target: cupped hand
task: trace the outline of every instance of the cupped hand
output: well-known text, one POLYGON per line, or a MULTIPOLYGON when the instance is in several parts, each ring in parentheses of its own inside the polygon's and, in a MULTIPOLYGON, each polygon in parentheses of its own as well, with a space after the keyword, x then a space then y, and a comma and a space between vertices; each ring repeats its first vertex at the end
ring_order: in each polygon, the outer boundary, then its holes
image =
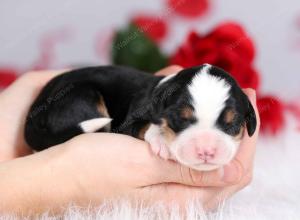
MULTIPOLYGON (((259 130, 259 118, 258 127, 255 134, 250 138, 246 131, 238 152, 233 161, 225 167, 218 170, 207 172, 201 172, 190 169, 172 161, 166 161, 152 154, 147 143, 125 135, 102 133, 86 134, 78 136, 63 144, 22 159, 32 166, 39 166, 39 178, 44 179, 44 195, 37 195, 37 198, 43 198, 43 201, 37 200, 41 212, 46 208, 57 209, 68 202, 73 201, 82 205, 99 204, 104 200, 124 196, 133 199, 140 199, 144 202, 153 203, 159 201, 174 202, 183 206, 192 199, 197 199, 208 209, 214 208, 218 203, 244 187, 251 181, 256 142, 259 130), (54 179, 56 183, 56 189, 51 186, 50 195, 47 190, 47 183, 54 179), (42 161, 48 161, 45 165, 42 161)), ((1 106, 6 106, 1 110, 0 119, 1 133, 3 124, 8 126, 4 134, 6 138, 0 144, 1 151, 5 152, 5 147, 10 147, 5 155, 11 158, 29 153, 23 137, 23 128, 25 117, 30 105, 42 87, 49 80, 60 72, 51 72, 49 73, 33 73, 20 79, 0 95, 1 106)), ((159 72, 158 75, 163 75, 180 71, 181 67, 172 66, 159 72)), ((258 118, 255 100, 255 94, 253 90, 244 90, 250 99, 255 109, 258 118)), ((26 170, 21 173, 26 176, 26 170)), ((31 174, 35 179, 35 172, 31 174)), ((29 202, 35 200, 31 198, 29 202)))
POLYGON ((41 89, 49 80, 63 71, 42 71, 38 72, 32 72, 25 74, 18 79, 10 86, 5 90, 0 93, 0 130, 1 134, 0 145, 0 162, 3 161, 26 155, 31 153, 30 149, 27 145, 24 139, 24 127, 26 116, 32 103, 37 96, 41 89))
MULTIPOLYGON (((233 161, 228 165, 218 170, 207 172, 199 172, 172 161, 166 161, 152 154, 147 143, 128 136, 116 134, 91 134, 79 136, 66 143, 72 154, 69 160, 74 164, 76 172, 80 171, 81 176, 73 174, 77 184, 84 187, 84 193, 90 201, 94 201, 97 205, 104 198, 113 198, 121 196, 127 196, 132 199, 140 199, 144 203, 149 202, 150 204, 160 201, 171 203, 178 203, 182 208, 188 202, 194 199, 198 200, 203 205, 205 209, 213 209, 221 202, 250 183, 252 177, 253 167, 253 163, 257 138, 259 130, 259 118, 257 113, 255 92, 250 89, 243 90, 248 96, 256 111, 258 122, 258 127, 255 134, 250 138, 246 131, 238 152, 233 161), (90 167, 98 167, 98 173, 96 171, 90 167), (105 190, 96 190, 100 188, 105 190)), ((159 75, 174 73, 181 71, 182 67, 172 66, 157 73, 159 75)))

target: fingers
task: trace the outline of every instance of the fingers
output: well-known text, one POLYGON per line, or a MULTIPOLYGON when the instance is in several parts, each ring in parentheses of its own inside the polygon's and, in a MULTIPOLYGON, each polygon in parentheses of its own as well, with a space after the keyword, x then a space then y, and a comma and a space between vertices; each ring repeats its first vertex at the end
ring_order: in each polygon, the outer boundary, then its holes
POLYGON ((251 137, 250 138, 246 130, 244 133, 244 136, 239 148, 239 149, 234 159, 232 160, 230 164, 224 167, 224 178, 226 181, 238 183, 239 182, 246 176, 252 177, 252 172, 253 164, 256 148, 256 144, 259 132, 260 122, 260 120, 256 104, 256 95, 254 90, 250 89, 246 89, 244 90, 243 90, 248 97, 255 111, 257 120, 257 127, 255 132, 253 136, 251 137))
POLYGON ((224 203, 223 202, 235 193, 239 191, 243 188, 248 185, 252 178, 246 175, 245 175, 238 184, 232 185, 225 187, 196 187, 179 184, 172 183, 168 183, 153 185, 136 189, 137 197, 141 198, 144 202, 148 202, 151 204, 159 202, 165 203, 166 205, 171 204, 175 204, 179 205, 180 210, 186 211, 186 205, 192 202, 196 205, 201 205, 197 208, 207 211, 210 211, 215 209, 224 203))
POLYGON ((14 95, 17 93, 21 93, 22 95, 34 92, 36 93, 50 80, 54 77, 68 70, 49 70, 45 71, 37 71, 29 72, 24 74, 20 77, 3 92, 8 93, 14 95))
POLYGON ((256 98, 256 94, 255 90, 249 88, 247 89, 243 89, 243 91, 248 97, 255 111, 257 121, 257 125, 256 134, 260 133, 259 132, 260 126, 260 120, 259 113, 257 107, 256 98))
POLYGON ((1 118, 1 123, 5 128, 6 135, 4 135, 6 144, 10 147, 12 157, 21 156, 28 154, 31 152, 24 140, 23 133, 24 125, 27 113, 34 99, 35 99, 42 88, 50 79, 66 70, 61 70, 59 71, 42 71, 30 72, 23 75, 1 93, 0 100, 2 109, 0 114, 1 118))
POLYGON ((253 136, 249 137, 248 133, 246 131, 245 133, 238 152, 236 158, 240 160, 243 164, 245 168, 247 168, 249 164, 249 163, 253 161, 254 153, 255 155, 256 144, 260 128, 260 121, 259 114, 257 109, 256 100, 256 95, 254 90, 250 89, 245 89, 244 91, 245 93, 248 97, 254 109, 256 115, 257 125, 256 130, 253 136))
POLYGON ((17 84, 19 80, 22 83, 26 83, 30 85, 36 85, 40 87, 44 86, 46 83, 54 77, 65 72, 69 70, 70 69, 65 69, 61 70, 52 70, 34 71, 23 74, 17 82, 17 84))
POLYGON ((184 214, 188 205, 192 204, 197 206, 198 209, 207 211, 215 209, 220 204, 231 195, 234 193, 232 187, 229 191, 222 190, 227 188, 205 187, 207 188, 199 187, 195 187, 178 184, 174 184, 163 184, 155 185, 139 188, 135 192, 135 199, 141 199, 145 203, 151 205, 159 203, 163 203, 168 208, 169 204, 173 205, 177 205, 180 210, 184 214))
MULTIPOLYGON (((135 174, 132 175, 137 177, 139 181, 134 183, 139 185, 139 187, 164 183, 179 183, 184 185, 197 186, 224 186, 230 184, 224 180, 224 174, 223 169, 207 172, 203 172, 197 171, 170 160, 164 160, 153 154, 148 143, 128 136, 115 134, 86 134, 73 138, 70 142, 76 141, 77 145, 86 145, 83 143, 99 143, 96 140, 101 139, 101 145, 110 146, 109 152, 115 151, 116 152, 125 152, 122 154, 115 153, 119 161, 127 161, 131 171, 135 174), (78 144, 81 139, 82 144, 78 144), (140 173, 142 175, 136 175, 136 173, 140 173), (91 139, 95 138, 95 142, 91 139)), ((95 144, 98 150, 99 148, 99 144, 95 144)), ((86 147, 83 148, 86 150, 86 147)))
POLYGON ((1 101, 6 104, 7 103, 6 107, 9 108, 11 105, 12 101, 18 103, 19 112, 18 110, 18 112, 23 114, 23 111, 28 111, 28 109, 34 99, 38 94, 42 87, 51 79, 55 76, 64 72, 66 70, 60 70, 58 71, 41 71, 31 72, 27 73, 22 76, 5 90, 1 93, 1 101), (21 95, 22 99, 19 98, 21 95))
POLYGON ((239 184, 226 187, 196 187, 177 184, 172 183, 168 184, 161 184, 155 185, 139 188, 135 191, 135 199, 141 199, 144 203, 148 203, 150 205, 159 203, 163 202, 167 208, 169 204, 175 204, 179 206, 180 211, 183 211, 183 214, 186 211, 187 205, 192 204, 197 206, 201 210, 207 211, 211 211, 217 208, 221 205, 231 196, 238 191, 245 187, 248 183, 248 181, 243 179, 239 184))
POLYGON ((162 69, 159 71, 155 73, 155 75, 160 76, 165 76, 171 74, 176 73, 182 70, 183 68, 180 66, 176 65, 172 65, 167 67, 163 69, 162 69))
POLYGON ((212 210, 223 204, 223 201, 227 199, 234 194, 242 189, 250 183, 252 179, 252 175, 248 173, 249 174, 244 175, 238 184, 232 185, 227 187, 219 188, 214 188, 216 189, 210 191, 209 194, 210 195, 206 197, 205 203, 203 203, 203 208, 206 210, 212 210))
MULTIPOLYGON (((220 168, 216 170, 210 171, 198 171, 182 165, 176 162, 172 161, 165 161, 159 158, 157 159, 160 160, 156 162, 155 172, 157 172, 156 177, 156 183, 177 183, 185 185, 194 186, 200 186, 204 187, 207 186, 211 187, 224 186, 229 185, 236 182, 236 178, 227 178, 224 171, 224 168, 220 168)), ((239 168, 237 172, 241 172, 239 168)), ((238 176, 240 174, 234 174, 238 176)))

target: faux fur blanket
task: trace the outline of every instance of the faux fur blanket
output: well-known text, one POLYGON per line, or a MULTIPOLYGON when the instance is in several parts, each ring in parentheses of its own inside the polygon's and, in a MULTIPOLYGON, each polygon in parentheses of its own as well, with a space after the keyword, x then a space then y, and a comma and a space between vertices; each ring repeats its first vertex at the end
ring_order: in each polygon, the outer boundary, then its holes
MULTIPOLYGON (((215 212, 211 213, 204 213, 201 209, 201 205, 191 203, 187 208, 187 214, 186 219, 191 220, 197 219, 202 220, 225 220, 229 219, 246 220, 258 220, 262 219, 271 220, 300 220, 300 132, 296 130, 296 125, 290 120, 284 132, 276 137, 260 136, 255 164, 254 177, 251 185, 247 187, 225 203, 220 205, 219 209, 215 212)), ((153 207, 135 208, 125 201, 119 201, 112 204, 104 204, 100 207, 96 209, 82 209, 70 207, 66 213, 62 216, 56 217, 51 217, 46 213, 39 217, 42 219, 94 219, 110 219, 114 220, 119 219, 123 220, 136 219, 169 219, 176 220, 182 218, 175 206, 170 214, 166 213, 166 209, 159 204, 153 207)), ((15 219, 15 216, 1 216, 0 220, 5 219, 15 219)))

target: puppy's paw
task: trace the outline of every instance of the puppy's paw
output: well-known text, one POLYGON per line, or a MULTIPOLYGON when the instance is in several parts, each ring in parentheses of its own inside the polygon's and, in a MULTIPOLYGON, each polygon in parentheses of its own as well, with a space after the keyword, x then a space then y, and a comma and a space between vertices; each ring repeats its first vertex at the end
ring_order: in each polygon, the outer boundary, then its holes
POLYGON ((145 135, 145 141, 149 143, 152 151, 153 151, 153 153, 159 156, 164 159, 170 159, 170 153, 168 147, 164 138, 161 133, 159 126, 155 125, 152 124, 146 132, 145 135))
POLYGON ((169 152, 166 144, 165 144, 163 139, 161 138, 154 138, 154 139, 147 141, 150 145, 151 149, 153 152, 154 153, 162 158, 167 160, 168 159, 170 158, 169 152))

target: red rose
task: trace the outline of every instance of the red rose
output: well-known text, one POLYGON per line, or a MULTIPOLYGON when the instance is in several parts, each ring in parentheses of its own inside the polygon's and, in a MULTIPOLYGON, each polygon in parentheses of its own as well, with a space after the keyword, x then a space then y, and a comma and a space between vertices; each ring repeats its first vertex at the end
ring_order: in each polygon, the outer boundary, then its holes
POLYGON ((204 14, 208 11, 209 5, 209 1, 207 0, 168 0, 167 2, 169 7, 171 8, 178 14, 185 17, 192 18, 198 17, 204 14))
POLYGON ((189 67, 199 65, 205 63, 209 63, 223 68, 231 74, 243 88, 249 88, 258 89, 259 83, 259 76, 253 67, 252 61, 253 61, 255 55, 255 51, 253 43, 246 34, 244 30, 237 24, 233 23, 225 23, 220 25, 210 33, 204 36, 198 34, 192 31, 185 42, 170 59, 170 63, 181 65, 184 67, 189 67))
MULTIPOLYGON (((259 89, 259 75, 253 67, 253 62, 255 55, 255 51, 254 44, 243 29, 243 28, 234 23, 224 23, 216 28, 207 35, 201 35, 194 32, 191 32, 184 43, 169 60, 173 64, 178 64, 184 67, 189 67, 199 65, 205 63, 209 63, 221 67, 231 74, 237 81, 242 88, 250 88, 259 89)), ((280 100, 272 96, 259 97, 257 103, 261 119, 262 131, 266 131, 274 134, 283 128, 285 120, 284 115, 284 107, 280 100)))
POLYGON ((215 39, 216 42, 220 45, 224 45, 228 47, 232 50, 234 51, 245 60, 249 62, 253 62, 255 55, 255 50, 254 45, 252 41, 240 25, 237 24, 232 22, 228 22, 220 25, 211 32, 207 37, 215 39))
POLYGON ((13 71, 15 70, 8 68, 4 68, 6 69, 0 69, 0 88, 4 88, 8 86, 17 79, 17 75, 16 71, 13 71))
POLYGON ((267 132, 272 134, 276 134, 280 130, 283 128, 285 122, 284 113, 284 106, 280 100, 275 97, 271 96, 266 96, 264 97, 259 97, 257 100, 257 106, 259 111, 261 122, 261 129, 263 132, 267 132))
POLYGON ((137 16, 132 19, 132 23, 136 25, 138 27, 151 39, 156 42, 159 42, 164 39, 167 34, 168 29, 167 25, 165 21, 158 17, 141 15, 142 16, 137 16))

